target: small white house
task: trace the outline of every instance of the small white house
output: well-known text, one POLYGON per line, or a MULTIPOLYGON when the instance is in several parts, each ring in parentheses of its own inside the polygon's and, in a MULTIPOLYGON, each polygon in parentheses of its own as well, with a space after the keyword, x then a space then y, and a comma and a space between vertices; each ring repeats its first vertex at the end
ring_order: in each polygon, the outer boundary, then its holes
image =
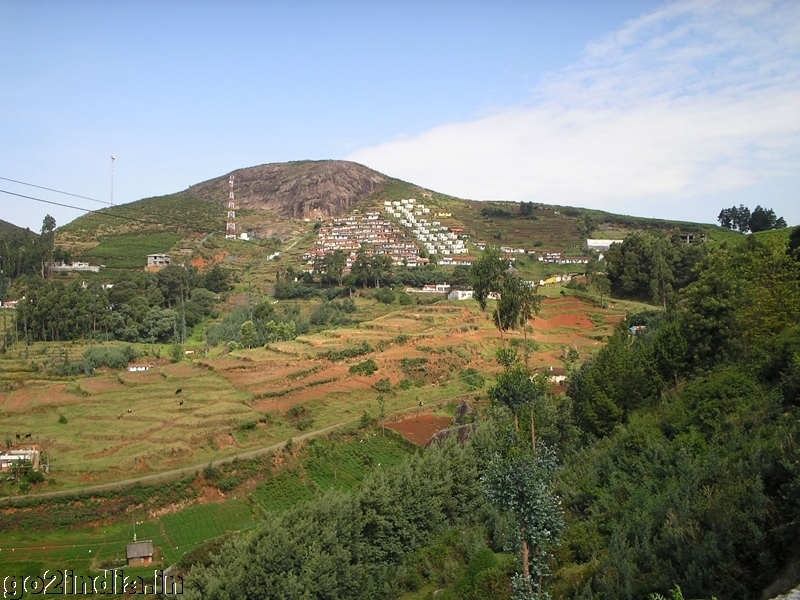
POLYGON ((473 290, 452 290, 448 295, 448 300, 463 300, 472 299, 474 294, 473 290))

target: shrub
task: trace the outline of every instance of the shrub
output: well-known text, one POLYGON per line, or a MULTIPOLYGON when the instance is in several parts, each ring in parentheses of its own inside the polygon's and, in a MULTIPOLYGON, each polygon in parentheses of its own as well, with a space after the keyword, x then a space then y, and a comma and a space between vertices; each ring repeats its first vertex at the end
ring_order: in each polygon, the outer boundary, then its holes
POLYGON ((363 429, 368 427, 374 423, 374 419, 373 418, 368 411, 365 410, 362 414, 359 420, 359 429, 363 429))
POLYGON ((379 392, 384 393, 391 391, 391 384, 389 378, 383 378, 377 382, 374 386, 375 390, 379 392))
POLYGON ((58 422, 61 424, 66 424, 68 423, 68 419, 62 414, 63 415, 60 415, 58 422))
POLYGON ((308 409, 304 405, 300 404, 296 404, 289 408, 286 413, 286 417, 292 420, 296 420, 307 417, 309 413, 308 409))
POLYGON ((39 484, 45 481, 45 476, 39 471, 31 471, 26 477, 27 482, 33 485, 39 484))
POLYGON ((378 366, 373 359, 368 359, 356 365, 352 365, 349 369, 349 372, 353 374, 359 374, 363 375, 370 376, 376 371, 378 370, 378 366))
POLYGON ((469 386, 470 390, 474 390, 483 388, 485 381, 484 377, 474 368, 468 368, 461 371, 459 378, 469 386))
POLYGON ((391 288, 385 287, 380 289, 375 293, 375 297, 378 301, 387 305, 393 303, 396 297, 395 293, 391 288))
POLYGON ((313 425, 314 421, 312 417, 306 417, 306 418, 298 420, 295 424, 298 430, 303 431, 310 429, 313 425))
POLYGON ((347 348, 337 351, 331 350, 324 352, 319 355, 322 358, 326 358, 332 361, 338 361, 367 354, 373 351, 373 347, 366 341, 364 341, 361 346, 347 348))

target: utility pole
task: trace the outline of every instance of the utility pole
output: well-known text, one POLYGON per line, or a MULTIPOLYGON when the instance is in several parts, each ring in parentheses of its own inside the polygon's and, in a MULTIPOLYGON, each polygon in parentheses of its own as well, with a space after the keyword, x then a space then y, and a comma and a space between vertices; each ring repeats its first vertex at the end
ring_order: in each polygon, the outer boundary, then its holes
POLYGON ((181 286, 181 297, 182 319, 182 344, 185 348, 187 340, 187 333, 185 311, 185 301, 184 290, 181 286))
POLYGON ((110 201, 113 206, 114 203, 114 172, 115 156, 113 155, 109 158, 111 158, 111 196, 110 201))
POLYGON ((229 180, 229 196, 226 229, 226 239, 236 239, 236 225, 235 208, 234 185, 234 175, 231 173, 229 180))

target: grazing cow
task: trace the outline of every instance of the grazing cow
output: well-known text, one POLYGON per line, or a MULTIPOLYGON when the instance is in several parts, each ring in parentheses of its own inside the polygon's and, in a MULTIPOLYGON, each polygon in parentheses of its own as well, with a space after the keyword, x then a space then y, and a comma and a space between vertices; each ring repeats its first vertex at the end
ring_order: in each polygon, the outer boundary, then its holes
POLYGON ((122 417, 122 413, 118 413, 117 415, 117 419, 121 419, 122 417))
POLYGON ((181 407, 184 403, 185 402, 181 399, 180 401, 179 399, 179 405, 181 405, 181 407))
POLYGON ((423 407, 423 402, 421 401, 418 402, 418 407, 423 407))
POLYGON ((27 433, 25 436, 25 439, 30 439, 32 435, 31 433, 27 433))
POLYGON ((16 435, 16 439, 19 440, 21 439, 21 436, 18 432, 16 435))
POLYGON ((127 413, 130 413, 128 414, 132 413, 132 409, 127 409, 127 413))
POLYGON ((177 395, 181 393, 182 392, 182 388, 180 388, 175 391, 175 395, 177 395))

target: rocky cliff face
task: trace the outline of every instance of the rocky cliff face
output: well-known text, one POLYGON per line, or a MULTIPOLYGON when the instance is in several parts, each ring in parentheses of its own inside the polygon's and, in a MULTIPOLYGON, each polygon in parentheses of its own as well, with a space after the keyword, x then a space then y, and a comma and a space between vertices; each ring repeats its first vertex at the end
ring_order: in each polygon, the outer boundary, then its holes
MULTIPOLYGON (((324 219, 348 213, 355 204, 383 188, 390 178, 352 161, 309 161, 269 164, 234 171, 236 208, 268 210, 280 216, 298 219, 324 219)), ((229 173, 224 176, 189 187, 185 193, 207 201, 225 203, 228 198, 228 185, 229 173)))

